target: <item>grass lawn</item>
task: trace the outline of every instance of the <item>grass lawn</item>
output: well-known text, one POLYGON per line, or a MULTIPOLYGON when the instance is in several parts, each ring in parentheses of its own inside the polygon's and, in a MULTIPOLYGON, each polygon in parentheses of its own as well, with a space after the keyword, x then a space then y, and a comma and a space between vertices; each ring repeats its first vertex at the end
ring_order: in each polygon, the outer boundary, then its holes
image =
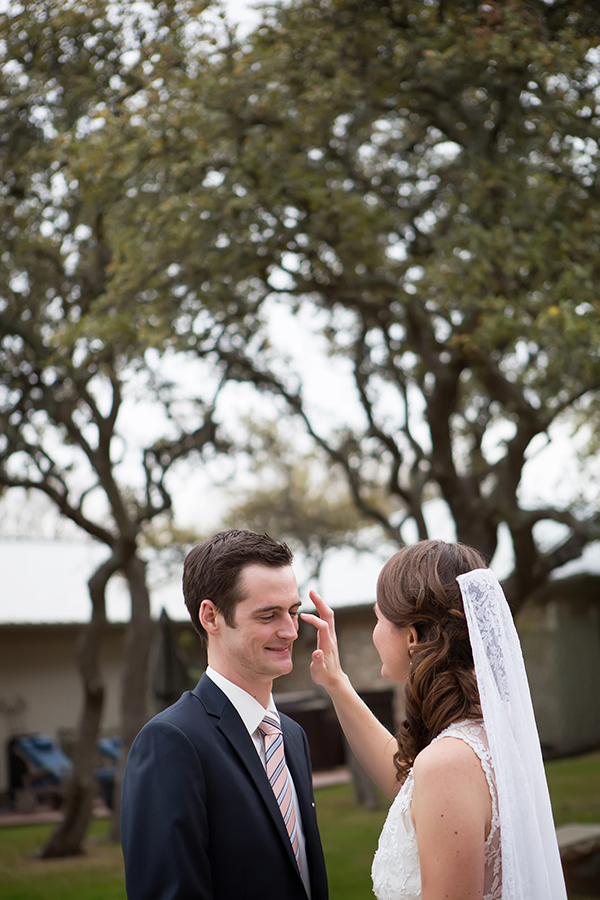
MULTIPOLYGON (((34 855, 52 826, 42 825, 0 828, 0 900, 125 900, 123 866, 120 848, 107 842, 108 821, 95 821, 90 831, 85 854, 75 859, 39 861, 34 855)), ((329 876, 331 900, 373 900, 369 869, 387 810, 366 811, 354 805, 351 786, 346 785, 316 791, 317 809, 329 876)), ((586 756, 547 763, 547 772, 557 825, 573 822, 600 822, 600 752, 586 756)), ((589 898, 572 896, 569 900, 593 900, 589 898)))
POLYGON ((53 826, 45 825, 20 826, 0 829, 0 900, 125 900, 123 861, 120 846, 108 842, 105 837, 108 831, 109 824, 107 820, 93 821, 90 830, 85 854, 77 858, 50 860, 37 860, 34 855, 53 826))
POLYGON ((571 822, 590 823, 600 823, 600 753, 596 752, 588 755, 550 762, 546 763, 546 770, 552 801, 555 823, 558 826, 571 822))
POLYGON ((352 788, 349 784, 337 787, 322 789, 315 792, 315 796, 319 825, 326 861, 330 892, 330 900, 374 900, 371 883, 370 871, 379 836, 387 813, 387 807, 374 811, 367 811, 354 804, 352 788))

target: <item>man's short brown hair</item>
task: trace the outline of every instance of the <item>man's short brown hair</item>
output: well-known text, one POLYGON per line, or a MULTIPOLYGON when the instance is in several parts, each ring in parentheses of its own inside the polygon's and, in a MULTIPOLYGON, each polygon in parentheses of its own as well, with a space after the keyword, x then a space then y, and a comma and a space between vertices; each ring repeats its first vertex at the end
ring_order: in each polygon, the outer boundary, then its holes
POLYGON ((203 599, 210 599, 223 617, 227 625, 233 626, 235 618, 235 607, 241 599, 239 595, 239 581, 242 570, 249 565, 259 565, 280 568, 291 565, 293 558, 292 550, 283 542, 277 542, 267 535, 241 530, 229 530, 218 534, 192 548, 185 559, 183 575, 183 594, 193 625, 205 644, 207 639, 207 634, 199 619, 199 610, 203 599))

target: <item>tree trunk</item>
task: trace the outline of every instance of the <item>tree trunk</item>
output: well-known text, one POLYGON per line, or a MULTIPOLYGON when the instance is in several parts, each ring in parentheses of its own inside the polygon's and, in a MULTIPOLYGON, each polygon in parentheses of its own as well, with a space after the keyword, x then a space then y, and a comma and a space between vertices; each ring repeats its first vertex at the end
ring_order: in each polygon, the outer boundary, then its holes
POLYGON ((88 582, 89 591, 92 603, 92 615, 89 623, 82 629, 77 642, 77 655, 84 693, 83 707, 73 757, 73 770, 67 786, 64 817, 51 833, 38 854, 43 858, 73 856, 81 853, 84 838, 92 815, 92 806, 96 788, 94 772, 95 746, 99 731, 104 699, 104 687, 99 667, 100 638, 106 621, 105 604, 105 590, 108 582, 123 560, 113 552, 112 556, 97 569, 88 582))
POLYGON ((384 807, 384 803, 376 785, 364 769, 357 759, 345 737, 343 738, 346 764, 350 771, 354 791, 354 795, 356 804, 363 807, 368 810, 376 810, 384 807))
POLYGON ((153 629, 150 614, 150 599, 145 577, 145 563, 134 554, 123 568, 129 583, 131 596, 131 617, 127 631, 122 682, 121 721, 121 752, 115 782, 113 798, 113 815, 110 838, 115 841, 120 841, 120 804, 122 775, 128 752, 135 737, 148 718, 148 670, 150 650, 153 629))

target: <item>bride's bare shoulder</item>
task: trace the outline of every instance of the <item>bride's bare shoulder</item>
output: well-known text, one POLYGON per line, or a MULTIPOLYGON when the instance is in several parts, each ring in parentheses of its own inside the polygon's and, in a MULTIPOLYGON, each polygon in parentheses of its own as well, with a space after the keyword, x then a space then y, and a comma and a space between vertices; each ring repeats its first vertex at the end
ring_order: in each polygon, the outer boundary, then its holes
POLYGON ((470 777, 482 770, 479 758, 470 745, 460 738, 447 736, 433 742, 423 749, 416 757, 414 763, 414 776, 416 780, 427 779, 427 780, 463 777, 470 777))
POLYGON ((479 758, 470 745, 460 738, 447 736, 435 741, 422 750, 415 759, 413 770, 414 775, 413 816, 416 824, 418 815, 423 812, 438 813, 443 816, 448 809, 455 814, 462 813, 468 820, 484 825, 486 836, 489 832, 492 812, 489 787, 479 758))

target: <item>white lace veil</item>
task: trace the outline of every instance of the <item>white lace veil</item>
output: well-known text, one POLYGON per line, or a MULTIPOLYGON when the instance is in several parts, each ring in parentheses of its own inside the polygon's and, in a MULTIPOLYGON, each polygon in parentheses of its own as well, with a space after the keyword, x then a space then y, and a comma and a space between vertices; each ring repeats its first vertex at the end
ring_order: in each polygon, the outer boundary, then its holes
POLYGON ((486 569, 478 569, 458 576, 471 643, 484 721, 497 783, 502 853, 502 900, 567 900, 566 892, 539 740, 520 643, 509 607, 501 587, 493 573, 486 569))

